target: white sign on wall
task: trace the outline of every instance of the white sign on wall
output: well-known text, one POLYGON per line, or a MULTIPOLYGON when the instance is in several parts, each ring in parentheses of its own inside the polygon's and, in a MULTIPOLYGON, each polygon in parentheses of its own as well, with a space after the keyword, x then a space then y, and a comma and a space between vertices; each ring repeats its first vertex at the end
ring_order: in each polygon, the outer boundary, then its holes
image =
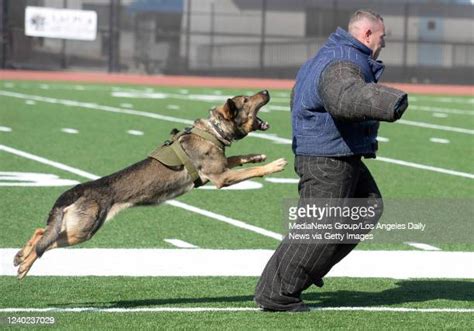
POLYGON ((95 11, 60 9, 28 6, 25 10, 25 35, 29 36, 81 40, 95 40, 97 33, 97 14, 95 11))

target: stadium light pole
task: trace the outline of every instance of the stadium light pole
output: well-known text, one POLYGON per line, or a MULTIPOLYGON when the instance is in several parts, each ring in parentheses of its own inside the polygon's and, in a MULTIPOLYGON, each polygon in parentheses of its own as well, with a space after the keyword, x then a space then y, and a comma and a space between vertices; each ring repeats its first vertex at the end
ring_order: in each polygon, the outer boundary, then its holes
POLYGON ((120 71, 119 56, 120 49, 119 44, 120 36, 119 38, 120 30, 120 18, 121 0, 110 0, 109 7, 109 39, 108 70, 110 72, 115 72, 120 71))
POLYGON ((0 61, 0 68, 4 69, 6 68, 7 46, 8 31, 7 27, 8 11, 8 1, 4 0, 0 0, 1 5, 0 6, 0 42, 1 46, 0 61))
POLYGON ((262 0, 261 24, 261 28, 260 49, 259 59, 260 69, 263 74, 264 71, 264 64, 265 48, 265 44, 266 24, 266 18, 267 0, 262 0))
POLYGON ((189 67, 190 47, 190 40, 191 26, 190 28, 191 22, 191 0, 187 0, 186 3, 186 35, 185 44, 186 42, 185 51, 185 68, 187 74, 189 71, 189 67))
POLYGON ((407 67, 408 45, 408 31, 409 27, 408 23, 410 12, 409 6, 409 2, 405 2, 404 7, 404 19, 403 23, 404 27, 403 34, 403 47, 402 52, 403 50, 402 61, 402 73, 403 77, 402 78, 403 80, 408 81, 407 72, 408 74, 407 67))
MULTIPOLYGON (((67 65, 66 52, 66 41, 67 40, 63 39, 61 41, 61 69, 66 69, 67 65)), ((66 9, 68 8, 68 0, 63 0, 63 8, 66 9)))

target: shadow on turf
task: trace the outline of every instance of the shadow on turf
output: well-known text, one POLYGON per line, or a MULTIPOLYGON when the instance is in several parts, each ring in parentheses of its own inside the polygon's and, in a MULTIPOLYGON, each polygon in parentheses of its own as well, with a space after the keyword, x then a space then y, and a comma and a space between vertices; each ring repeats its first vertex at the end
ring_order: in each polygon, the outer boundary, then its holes
MULTIPOLYGON (((330 284, 325 286, 326 291, 322 291, 312 292, 304 294, 303 299, 309 304, 323 307, 342 306, 370 306, 391 305, 421 302, 436 300, 467 301, 474 301, 474 282, 467 281, 443 280, 405 280, 396 282, 397 287, 377 292, 346 291, 348 290, 330 291, 330 284)), ((228 303, 249 302, 253 301, 253 295, 245 295, 241 296, 202 297, 192 298, 164 298, 132 300, 127 300, 104 302, 87 302, 81 303, 85 306, 115 308, 127 308, 153 306, 162 306, 203 303, 228 303)), ((51 306, 65 306, 68 304, 55 304, 51 306)), ((73 306, 78 306, 76 301, 73 306)))
POLYGON ((467 281, 447 280, 404 280, 396 282, 396 288, 387 289, 380 292, 367 292, 342 290, 330 292, 314 292, 304 295, 303 299, 309 303, 312 301, 319 306, 374 306, 422 302, 434 300, 469 301, 474 301, 474 282, 467 281))

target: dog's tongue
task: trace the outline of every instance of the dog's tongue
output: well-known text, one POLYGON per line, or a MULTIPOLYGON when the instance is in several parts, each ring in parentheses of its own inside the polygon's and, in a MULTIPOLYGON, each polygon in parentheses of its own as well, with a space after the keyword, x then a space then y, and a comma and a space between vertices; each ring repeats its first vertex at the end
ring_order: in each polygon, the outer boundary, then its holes
POLYGON ((258 122, 258 126, 259 130, 265 131, 266 130, 270 128, 270 126, 268 122, 264 121, 257 117, 258 122))

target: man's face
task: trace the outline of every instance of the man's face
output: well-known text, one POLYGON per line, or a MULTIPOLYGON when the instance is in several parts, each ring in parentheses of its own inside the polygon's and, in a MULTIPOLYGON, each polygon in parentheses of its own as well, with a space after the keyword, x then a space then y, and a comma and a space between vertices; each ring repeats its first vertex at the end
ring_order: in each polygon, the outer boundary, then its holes
POLYGON ((383 22, 379 21, 379 22, 372 24, 371 29, 367 30, 365 35, 366 39, 366 44, 372 51, 372 58, 377 59, 381 51, 381 49, 385 47, 385 27, 383 22))

